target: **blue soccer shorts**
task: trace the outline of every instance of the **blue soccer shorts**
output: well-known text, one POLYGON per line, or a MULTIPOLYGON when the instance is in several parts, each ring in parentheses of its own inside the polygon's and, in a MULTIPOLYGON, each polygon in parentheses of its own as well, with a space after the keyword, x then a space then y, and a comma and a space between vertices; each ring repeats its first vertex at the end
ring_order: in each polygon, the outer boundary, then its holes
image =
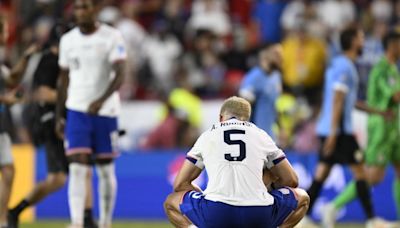
POLYGON ((285 220, 297 207, 298 202, 293 191, 288 188, 282 188, 277 190, 273 190, 270 194, 274 197, 274 204, 269 206, 234 206, 219 202, 210 201, 205 199, 202 193, 193 191, 187 192, 183 197, 180 206, 181 211, 192 223, 200 228, 275 228, 282 224, 285 220))
POLYGON ((118 133, 117 118, 94 115, 89 115, 91 114, 70 110, 68 109, 65 130, 65 134, 66 142, 65 140, 66 154, 71 155, 78 153, 82 153, 93 154, 94 158, 112 158, 118 155, 117 153, 116 142, 118 138, 118 133))

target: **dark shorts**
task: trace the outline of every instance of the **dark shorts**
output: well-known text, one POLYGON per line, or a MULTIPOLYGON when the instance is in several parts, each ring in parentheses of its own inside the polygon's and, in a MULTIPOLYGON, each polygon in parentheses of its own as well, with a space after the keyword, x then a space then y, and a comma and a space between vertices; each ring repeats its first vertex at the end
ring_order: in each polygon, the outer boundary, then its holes
POLYGON ((67 116, 65 133, 66 139, 66 152, 67 156, 77 153, 85 153, 90 154, 95 158, 112 158, 117 155, 116 146, 116 142, 118 138, 118 134, 117 119, 113 117, 108 117, 95 115, 91 115, 86 113, 69 110, 67 110, 67 116))
POLYGON ((338 135, 336 141, 336 145, 334 151, 328 156, 323 156, 323 147, 327 137, 320 137, 320 142, 319 157, 319 161, 329 164, 358 164, 363 162, 363 154, 357 142, 355 137, 352 135, 338 135))
POLYGON ((297 207, 298 202, 293 191, 287 188, 283 188, 278 190, 274 190, 270 193, 274 198, 274 204, 269 206, 234 206, 223 203, 206 200, 202 194, 198 192, 192 191, 185 194, 180 205, 180 210, 192 223, 200 228, 260 228, 275 228, 282 224, 285 220, 297 207))
POLYGON ((53 140, 46 139, 44 143, 45 148, 46 152, 47 164, 47 168, 49 173, 55 173, 62 172, 67 174, 68 172, 68 162, 67 158, 65 154, 64 145, 63 141, 55 137, 54 136, 53 140))

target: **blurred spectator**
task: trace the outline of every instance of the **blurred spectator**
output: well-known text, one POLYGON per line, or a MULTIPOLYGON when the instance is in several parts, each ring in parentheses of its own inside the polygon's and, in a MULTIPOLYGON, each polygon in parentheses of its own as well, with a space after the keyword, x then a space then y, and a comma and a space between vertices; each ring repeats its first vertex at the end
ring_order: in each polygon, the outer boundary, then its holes
POLYGON ((149 65, 153 77, 153 84, 158 86, 158 89, 166 90, 167 91, 171 89, 173 85, 173 79, 172 75, 178 58, 182 52, 182 48, 180 44, 176 38, 172 34, 167 33, 167 29, 165 21, 159 20, 154 23, 151 34, 146 40, 144 44, 144 53, 149 65))
POLYGON ((282 30, 280 24, 281 16, 284 9, 287 4, 287 1, 269 0, 255 0, 253 7, 252 17, 256 25, 257 31, 260 31, 260 39, 261 43, 269 42, 273 43, 281 41, 282 37, 282 30))
POLYGON ((318 98, 320 95, 320 90, 322 86, 323 75, 326 64, 326 47, 323 41, 309 35, 307 31, 307 21, 303 21, 303 23, 299 17, 297 26, 294 32, 287 36, 282 43, 283 55, 283 78, 284 84, 290 88, 297 95, 304 93, 308 101, 312 104, 318 103, 318 98))
POLYGON ((189 75, 189 82, 200 95, 204 97, 216 97, 220 90, 224 81, 224 77, 226 69, 219 57, 216 46, 218 41, 218 39, 211 31, 207 30, 198 30, 194 39, 193 51, 188 53, 183 57, 183 61, 185 66, 188 71, 189 75))
POLYGON ((281 75, 280 71, 282 66, 282 51, 280 45, 271 45, 273 46, 262 47, 259 51, 259 65, 251 69, 245 76, 243 80, 239 91, 239 95, 247 100, 251 103, 253 108, 250 120, 260 128, 267 132, 272 138, 276 138, 273 130, 273 126, 277 119, 277 116, 275 104, 276 100, 281 93, 282 89, 281 75))
POLYGON ((229 34, 231 29, 230 19, 228 14, 226 10, 226 5, 224 0, 194 0, 192 6, 192 14, 188 22, 189 29, 192 31, 196 31, 200 29, 209 30, 218 36, 225 36, 229 34))
POLYGON ((163 9, 163 16, 166 22, 169 33, 173 34, 183 45, 184 41, 184 34, 186 23, 189 13, 184 10, 183 4, 183 0, 170 0, 165 2, 165 5, 163 9))
POLYGON ((192 93, 191 87, 187 80, 187 72, 182 68, 178 69, 176 80, 179 84, 177 88, 173 89, 168 96, 161 95, 161 99, 164 104, 163 110, 162 111, 163 119, 159 125, 148 135, 140 147, 144 149, 158 148, 167 149, 182 147, 191 147, 197 138, 200 124, 202 120, 201 107, 200 108, 201 103, 200 99, 192 93))
POLYGON ((148 149, 163 149, 184 148, 188 148, 192 146, 198 134, 192 134, 195 132, 191 126, 188 120, 188 115, 184 110, 178 109, 173 108, 167 99, 163 101, 163 102, 166 107, 167 111, 167 115, 163 121, 154 129, 150 133, 144 140, 140 148, 147 150, 148 149))
POLYGON ((120 90, 121 97, 124 99, 131 98, 136 92, 138 82, 136 77, 138 70, 142 67, 144 60, 144 44, 147 37, 147 33, 143 27, 138 23, 138 15, 141 5, 141 1, 137 0, 124 0, 120 6, 122 13, 122 18, 120 18, 116 25, 116 28, 121 31, 122 35, 126 42, 127 48, 128 57, 126 66, 125 79, 123 84, 120 90))
MULTIPOLYGON (((179 67, 177 71, 176 78, 174 78, 177 83, 177 87, 172 90, 169 95, 168 101, 172 108, 177 110, 181 110, 187 114, 190 125, 198 129, 202 121, 201 104, 201 99, 194 93, 193 88, 188 79, 188 74, 187 70, 183 67, 179 67)), ((162 113, 165 117, 167 114, 167 110, 165 107, 162 113)))
POLYGON ((371 12, 374 19, 375 17, 375 20, 386 22, 390 21, 391 17, 392 17, 393 7, 392 3, 388 0, 374 0, 371 4, 371 12))
POLYGON ((329 29, 334 31, 338 31, 344 28, 351 23, 355 21, 356 17, 355 4, 350 0, 324 0, 319 3, 317 9, 319 17, 322 21, 329 29))

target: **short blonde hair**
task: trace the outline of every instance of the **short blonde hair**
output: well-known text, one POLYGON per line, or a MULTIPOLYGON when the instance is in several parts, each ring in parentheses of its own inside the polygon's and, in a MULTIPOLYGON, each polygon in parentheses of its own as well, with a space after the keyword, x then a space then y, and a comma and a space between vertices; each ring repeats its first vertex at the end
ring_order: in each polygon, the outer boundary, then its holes
POLYGON ((225 100, 221 108, 220 113, 221 116, 229 118, 230 117, 234 117, 238 119, 243 121, 247 121, 250 119, 251 111, 251 106, 249 102, 243 98, 235 96, 234 96, 225 100))

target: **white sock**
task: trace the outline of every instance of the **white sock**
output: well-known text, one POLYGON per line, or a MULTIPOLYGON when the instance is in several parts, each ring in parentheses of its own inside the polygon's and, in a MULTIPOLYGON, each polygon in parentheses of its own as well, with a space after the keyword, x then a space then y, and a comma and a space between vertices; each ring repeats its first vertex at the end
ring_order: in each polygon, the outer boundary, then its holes
POLYGON ((97 172, 99 179, 99 183, 98 187, 99 195, 100 214, 99 225, 106 227, 110 226, 112 222, 112 217, 114 209, 116 197, 117 185, 114 163, 109 163, 111 164, 96 165, 97 172))
POLYGON ((72 225, 83 225, 84 217, 84 211, 86 192, 86 177, 89 170, 89 166, 81 164, 75 163, 71 163, 69 166, 69 176, 68 195, 69 207, 72 225))

